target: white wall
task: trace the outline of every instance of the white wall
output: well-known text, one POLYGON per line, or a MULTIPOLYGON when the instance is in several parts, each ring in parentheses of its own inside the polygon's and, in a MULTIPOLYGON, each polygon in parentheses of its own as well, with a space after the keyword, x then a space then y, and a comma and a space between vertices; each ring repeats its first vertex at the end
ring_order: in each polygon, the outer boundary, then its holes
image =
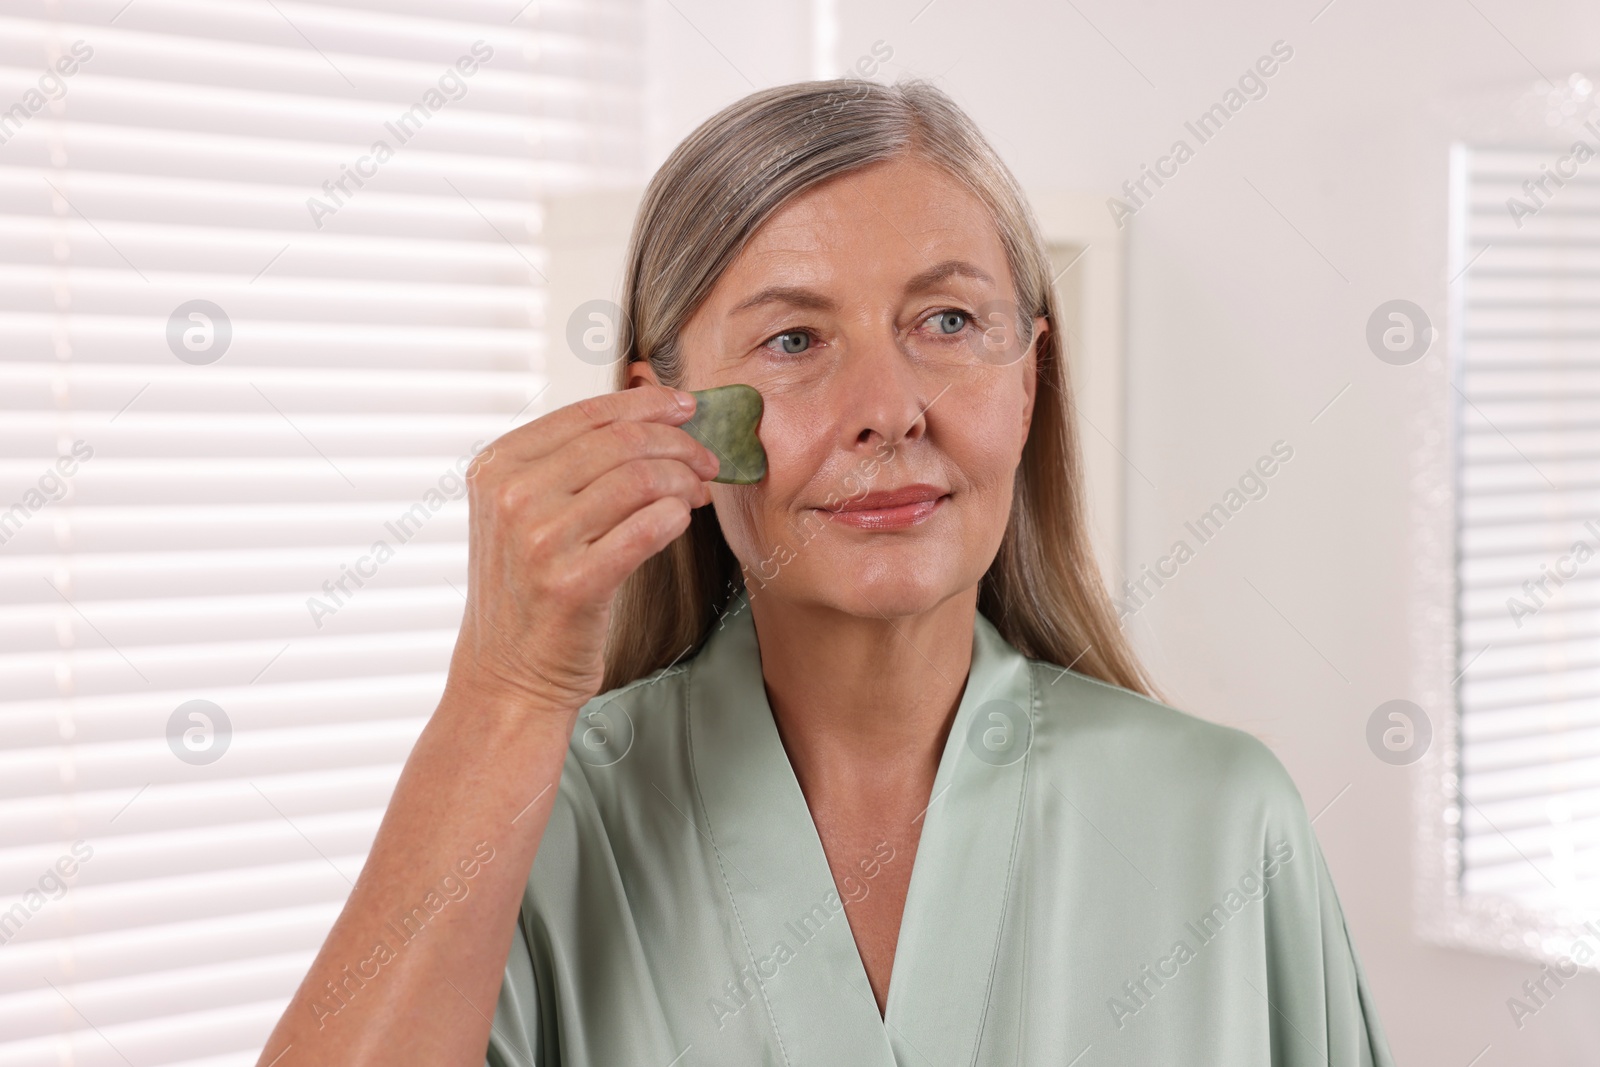
MULTIPOLYGON (((885 75, 932 75, 979 121, 1026 186, 1112 193, 1156 158, 1277 39, 1294 47, 1263 99, 1250 102, 1129 221, 1128 401, 1127 558, 1134 566, 1156 558, 1278 438, 1295 448, 1264 499, 1251 503, 1129 624, 1136 641, 1177 705, 1262 736, 1288 766, 1313 813, 1337 797, 1316 824, 1399 1064, 1418 1067, 1477 1066, 1600 1063, 1600 978, 1582 976, 1518 1031, 1505 1005, 1536 965, 1422 944, 1412 933, 1411 770, 1381 764, 1364 744, 1365 719, 1378 704, 1410 692, 1408 433, 1414 412, 1441 390, 1434 358, 1406 368, 1383 365, 1364 347, 1364 322, 1379 302, 1404 296, 1443 320, 1446 292, 1446 165, 1458 97, 1499 107, 1540 78, 1600 66, 1600 6, 1573 0, 1527 5, 1494 0, 1248 2, 953 0, 858 0, 837 10, 836 65, 847 65, 881 39, 895 50, 885 75)), ((810 77, 814 66, 810 3, 751 5, 718 0, 656 0, 652 17, 651 166, 702 117, 751 88, 810 77)))

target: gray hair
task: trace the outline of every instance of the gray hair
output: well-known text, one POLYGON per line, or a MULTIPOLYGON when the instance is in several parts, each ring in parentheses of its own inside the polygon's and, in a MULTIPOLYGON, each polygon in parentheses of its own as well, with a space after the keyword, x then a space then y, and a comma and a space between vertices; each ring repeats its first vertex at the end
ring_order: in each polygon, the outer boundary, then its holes
MULTIPOLYGON (((781 85, 745 96, 704 122, 677 146, 650 181, 635 221, 624 273, 616 387, 626 388, 630 363, 645 360, 668 386, 684 380, 679 333, 760 226, 792 198, 835 177, 906 154, 930 161, 972 190, 990 211, 1009 264, 1022 330, 1038 317, 1057 323, 1056 304, 1047 253, 1039 228, 1015 178, 969 117, 942 91, 922 79, 887 86, 858 78, 781 85)), ((1011 518, 997 556, 980 584, 979 609, 1023 653, 1150 696, 1159 696, 1121 631, 1092 552, 1081 493, 1082 470, 1061 331, 1051 327, 1038 348, 1039 399, 1017 474, 1011 518)), ((686 532, 627 579, 619 592, 606 652, 607 691, 666 666, 703 641, 710 626, 744 584, 741 566, 724 539, 712 508, 697 509, 686 532)))

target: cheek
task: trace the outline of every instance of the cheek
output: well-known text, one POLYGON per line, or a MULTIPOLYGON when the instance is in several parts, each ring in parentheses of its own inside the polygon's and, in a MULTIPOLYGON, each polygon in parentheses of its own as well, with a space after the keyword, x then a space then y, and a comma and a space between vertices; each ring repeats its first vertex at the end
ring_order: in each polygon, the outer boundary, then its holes
POLYGON ((794 503, 808 487, 817 470, 825 464, 831 443, 826 431, 829 422, 818 410, 794 397, 764 393, 764 410, 758 433, 768 457, 767 476, 755 486, 711 485, 712 498, 720 525, 731 549, 745 566, 753 568, 772 555, 776 548, 795 539, 789 527, 794 503))
POLYGON ((732 486, 713 483, 710 488, 713 508, 724 537, 733 553, 744 567, 755 570, 766 554, 761 548, 762 532, 766 525, 761 515, 763 486, 732 486))
POLYGON ((973 491, 1001 487, 1010 490, 1025 440, 1025 396, 1019 383, 987 382, 962 394, 952 392, 944 398, 957 401, 944 410, 935 412, 940 418, 942 447, 959 474, 973 491))

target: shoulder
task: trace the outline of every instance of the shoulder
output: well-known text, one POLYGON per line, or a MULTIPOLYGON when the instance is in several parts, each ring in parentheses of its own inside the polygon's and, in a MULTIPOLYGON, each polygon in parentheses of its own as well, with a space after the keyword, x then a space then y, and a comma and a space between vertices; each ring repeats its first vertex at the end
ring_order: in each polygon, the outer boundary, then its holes
POLYGON ((681 716, 674 714, 683 708, 688 662, 669 666, 593 697, 579 709, 569 744, 567 771, 590 777, 585 771, 608 770, 607 778, 615 778, 623 763, 634 764, 651 751, 669 744, 669 739, 681 732, 681 716))
POLYGON ((674 707, 681 707, 689 666, 688 661, 671 665, 593 697, 579 709, 573 740, 575 746, 584 739, 584 724, 603 723, 619 723, 632 737, 632 728, 669 718, 674 707))
POLYGON ((1285 766, 1264 742, 1243 730, 1212 722, 1133 691, 1043 661, 1028 660, 1035 700, 1036 730, 1056 743, 1042 746, 1048 762, 1080 765, 1091 760, 1104 775, 1165 800, 1166 804, 1212 815, 1252 813, 1265 823, 1290 824, 1305 820, 1304 803, 1285 766))
POLYGON ((653 704, 658 704, 680 690, 693 658, 689 658, 658 670, 593 697, 584 705, 583 710, 620 702, 629 707, 649 708, 653 704))

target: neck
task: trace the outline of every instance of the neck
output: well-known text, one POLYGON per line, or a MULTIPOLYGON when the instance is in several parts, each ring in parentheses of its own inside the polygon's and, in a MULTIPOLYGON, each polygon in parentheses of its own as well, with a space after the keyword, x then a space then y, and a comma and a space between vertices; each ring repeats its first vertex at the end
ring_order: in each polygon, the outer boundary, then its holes
POLYGON ((803 792, 812 803, 867 804, 910 794, 926 796, 935 776, 949 730, 966 683, 971 662, 977 595, 975 586, 918 615, 888 619, 849 615, 831 609, 756 595, 750 605, 759 638, 763 678, 776 725, 803 792))

